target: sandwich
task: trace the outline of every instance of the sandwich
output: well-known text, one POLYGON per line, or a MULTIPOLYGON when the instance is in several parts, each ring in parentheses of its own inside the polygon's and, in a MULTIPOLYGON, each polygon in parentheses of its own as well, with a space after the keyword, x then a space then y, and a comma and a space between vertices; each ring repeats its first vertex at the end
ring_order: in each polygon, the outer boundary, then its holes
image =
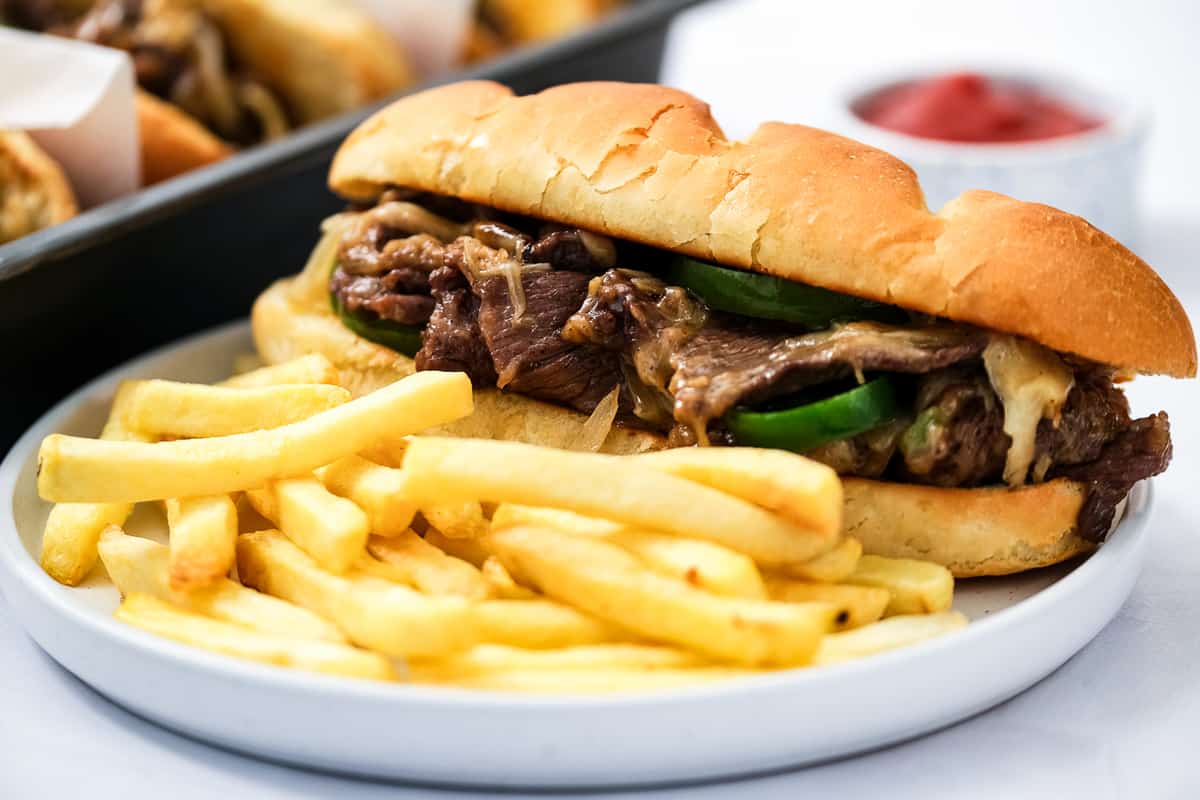
POLYGON ((480 0, 476 10, 476 17, 468 34, 464 56, 464 60, 471 63, 493 57, 511 48, 562 37, 588 26, 619 5, 622 0, 557 0, 553 3, 546 3, 539 0, 480 0))
POLYGON ((616 453, 679 445, 785 448, 831 465, 844 477, 846 530, 870 553, 937 560, 961 576, 1005 574, 1055 563, 1090 550, 1107 537, 1133 484, 1165 470, 1172 452, 1166 414, 1133 418, 1119 384, 1137 374, 1196 375, 1196 347, 1189 320, 1176 297, 1148 264, 1078 216, 984 191, 968 191, 935 213, 928 209, 913 170, 885 152, 811 127, 767 122, 744 141, 727 140, 704 103, 685 93, 655 85, 571 84, 521 98, 494 82, 466 82, 404 98, 364 122, 343 144, 332 163, 329 185, 352 205, 329 221, 304 273, 271 286, 254 305, 255 344, 268 363, 320 351, 363 393, 415 370, 462 370, 480 387, 479 410, 468 434, 576 445, 598 414, 615 423, 598 447, 616 453))
POLYGON ((60 166, 24 132, 0 130, 0 245, 66 220, 77 214, 77 205, 73 191, 60 166))
POLYGON ((400 47, 369 16, 346 0, 0 0, 3 18, 16 26, 126 50, 132 59, 138 85, 137 110, 143 149, 143 180, 152 183, 220 159, 239 148, 275 138, 298 126, 348 110, 402 89, 414 80, 400 47))

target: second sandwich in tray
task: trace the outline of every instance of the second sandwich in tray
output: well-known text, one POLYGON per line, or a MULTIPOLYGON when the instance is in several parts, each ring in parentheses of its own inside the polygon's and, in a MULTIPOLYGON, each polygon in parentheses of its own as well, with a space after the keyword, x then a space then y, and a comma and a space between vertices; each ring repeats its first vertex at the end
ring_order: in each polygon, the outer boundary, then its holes
POLYGON ((967 192, 934 214, 928 209, 913 170, 886 153, 817 129, 769 122, 744 141, 727 140, 703 103, 687 94, 658 86, 578 83, 519 98, 498 84, 473 81, 404 98, 365 123, 345 142, 332 167, 330 185, 354 204, 329 222, 305 273, 272 286, 257 302, 253 320, 257 346, 269 363, 317 350, 340 366, 344 383, 366 392, 418 369, 463 370, 480 388, 478 436, 545 439, 549 429, 566 447, 592 413, 617 419, 605 449, 626 451, 688 445, 742 445, 793 450, 829 464, 846 478, 846 528, 871 552, 936 560, 962 576, 1002 574, 1054 563, 1091 549, 1107 536, 1132 485, 1167 468, 1172 449, 1165 413, 1133 419, 1118 383, 1140 373, 1194 376, 1197 351, 1189 322, 1177 299, 1147 264, 1087 221, 1055 209, 985 192, 967 192))
POLYGON ((137 107, 143 152, 143 180, 147 185, 227 156, 233 149, 281 136, 294 127, 361 106, 371 100, 396 92, 413 82, 414 77, 400 47, 361 9, 339 0, 0 0, 0 19, 17 26, 125 50, 130 54, 139 88, 137 107))

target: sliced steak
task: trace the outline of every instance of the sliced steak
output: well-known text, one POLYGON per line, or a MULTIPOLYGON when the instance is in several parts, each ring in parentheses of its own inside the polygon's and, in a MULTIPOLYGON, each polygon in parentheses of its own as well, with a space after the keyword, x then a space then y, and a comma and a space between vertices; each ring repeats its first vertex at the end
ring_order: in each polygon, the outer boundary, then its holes
POLYGON ((946 487, 978 485, 997 481, 1002 473, 1011 438, 1003 431, 1004 416, 1000 401, 983 372, 977 367, 945 369, 920 378, 918 383, 916 407, 919 411, 916 420, 905 432, 899 443, 902 460, 900 471, 910 480, 946 487))
POLYGON ((549 263, 557 269, 588 273, 599 273, 613 267, 615 262, 615 249, 609 239, 584 232, 576 228, 550 229, 535 240, 526 245, 522 253, 525 263, 549 263))
POLYGON ((1052 470, 1051 477, 1065 477, 1090 484, 1089 489, 1077 520, 1076 529, 1080 536, 1090 541, 1099 542, 1104 540, 1111 526, 1116 507, 1138 481, 1161 473, 1167 468, 1172 456, 1172 448, 1168 417, 1163 411, 1155 415, 1135 420, 1102 448, 1097 458, 1091 462, 1052 470))
POLYGON ((421 349, 415 354, 415 366, 419 370, 459 371, 469 375, 474 385, 481 387, 495 387, 497 378, 491 355, 480 331, 478 321, 479 302, 462 273, 451 265, 435 271, 430 277, 431 290, 435 306, 423 335, 421 349))
POLYGON ((682 288, 669 286, 647 274, 628 270, 614 269, 591 281, 586 299, 578 311, 570 317, 562 331, 563 338, 570 342, 593 345, 620 355, 635 415, 666 431, 674 425, 673 398, 667 388, 675 369, 670 360, 674 353, 704 326, 708 318, 707 308, 682 288))
POLYGON ((348 312, 374 319, 380 319, 407 325, 424 325, 429 319, 434 307, 434 301, 430 294, 429 277, 426 273, 404 268, 394 269, 380 276, 351 274, 338 267, 331 276, 330 290, 348 312))
POLYGON ((842 475, 851 475, 869 478, 877 478, 883 475, 891 462, 899 441, 911 422, 911 418, 903 418, 853 437, 828 443, 805 453, 807 457, 826 464, 842 475))
POLYGON ((1075 382, 1064 406, 1057 427, 1050 420, 1043 420, 1038 427, 1034 468, 1048 455, 1050 464, 1062 466, 1086 463, 1097 459, 1105 445, 1130 424, 1129 405, 1124 393, 1112 383, 1111 376, 1101 369, 1075 373, 1075 382))
POLYGON ((925 373, 978 357, 987 342, 984 333, 961 325, 934 325, 919 328, 897 327, 875 322, 852 322, 814 333, 794 335, 769 330, 762 325, 723 318, 708 325, 682 345, 672 358, 675 371, 669 387, 674 399, 674 418, 698 431, 739 404, 752 404, 795 392, 806 387, 863 372, 925 373))
POLYGON ((362 226, 362 231, 357 231, 343 239, 339 253, 339 264, 348 272, 359 275, 378 275, 397 269, 415 270, 428 274, 441 267, 444 262, 444 245, 432 235, 420 234, 398 238, 396 231, 381 223, 362 226))
POLYGON ((587 297, 588 276, 576 272, 526 270, 520 278, 526 306, 520 317, 515 319, 507 279, 502 276, 486 277, 474 287, 480 299, 479 326, 495 367, 498 387, 571 407, 588 414, 622 379, 619 355, 594 346, 566 341, 560 334, 564 325, 587 297))

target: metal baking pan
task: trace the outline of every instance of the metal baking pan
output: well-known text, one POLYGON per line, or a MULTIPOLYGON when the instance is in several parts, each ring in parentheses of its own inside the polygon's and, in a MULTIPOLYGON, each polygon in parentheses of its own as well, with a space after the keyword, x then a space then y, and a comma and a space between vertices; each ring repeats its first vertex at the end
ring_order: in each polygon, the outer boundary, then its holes
MULTIPOLYGON (((0 452, 4 452, 36 416, 85 380, 154 346, 246 314, 255 296, 274 278, 298 271, 315 240, 318 221, 343 205, 324 185, 330 158, 346 135, 381 103, 301 130, 278 142, 247 151, 218 164, 93 209, 63 224, 0 247, 0 342, 5 370, 0 393, 0 452)), ((473 78, 495 79, 524 94, 564 82, 600 79, 653 82, 659 74, 669 21, 679 12, 704 0, 644 0, 573 36, 542 46, 516 52, 435 82, 473 78)))

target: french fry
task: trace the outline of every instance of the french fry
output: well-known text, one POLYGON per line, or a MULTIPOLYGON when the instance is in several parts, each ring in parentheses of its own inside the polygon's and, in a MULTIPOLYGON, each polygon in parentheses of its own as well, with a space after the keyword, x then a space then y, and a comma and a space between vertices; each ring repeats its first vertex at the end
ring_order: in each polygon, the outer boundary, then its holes
POLYGON ((508 572, 500 561, 493 556, 489 556, 483 562, 480 568, 481 573, 490 586, 493 595, 502 599, 531 599, 538 596, 532 590, 518 584, 508 572))
POLYGON ((317 477, 329 491, 352 502, 366 512, 372 533, 382 536, 398 536, 408 531, 417 508, 402 497, 402 476, 400 470, 373 463, 357 455, 349 455, 314 471, 317 477))
POLYGON ((409 441, 406 437, 396 439, 380 440, 369 445, 359 452, 360 456, 374 463, 393 468, 400 468, 403 464, 403 457, 409 441))
POLYGON ((333 642, 308 640, 277 636, 210 619, 184 610, 149 595, 135 593, 126 597, 114 615, 123 622, 161 636, 223 654, 279 666, 348 677, 382 680, 395 680, 395 674, 390 662, 380 655, 333 642))
POLYGON ((125 427, 156 437, 219 437, 278 427, 303 420, 347 402, 351 396, 347 389, 327 384, 301 384, 266 386, 250 388, 235 388, 147 379, 136 383, 123 414, 125 427))
POLYGON ((334 625, 310 611, 275 597, 255 591, 224 577, 209 587, 192 591, 178 591, 171 587, 168 575, 169 547, 147 539, 126 535, 118 526, 111 526, 101 534, 99 546, 100 556, 110 577, 122 595, 139 594, 151 595, 197 614, 279 636, 344 643, 346 639, 334 625))
POLYGON ((749 665, 806 663, 811 657, 822 634, 831 628, 833 609, 826 604, 783 604, 718 597, 652 571, 624 550, 603 540, 565 534, 552 529, 523 526, 496 531, 488 538, 498 557, 514 575, 527 576, 547 595, 654 640, 676 644, 719 660, 749 665))
POLYGON ((530 506, 513 503, 501 503, 496 509, 492 519, 492 525, 497 530, 516 525, 526 524, 550 527, 563 532, 579 535, 598 537, 610 537, 632 529, 627 525, 608 519, 576 513, 562 509, 530 506))
POLYGON ((426 594, 456 596, 472 599, 485 599, 492 595, 491 585, 478 569, 467 562, 448 555, 409 530, 403 535, 389 538, 371 537, 367 544, 367 550, 373 558, 361 558, 356 565, 357 569, 376 576, 404 583, 426 594))
POLYGON ((409 443, 404 462, 406 495, 420 506, 451 502, 475 501, 506 502, 563 509, 619 521, 634 527, 713 542, 743 553, 767 567, 809 560, 837 543, 822 532, 803 529, 755 505, 713 489, 656 470, 627 457, 553 450, 512 442, 415 437, 409 443))
POLYGON ((335 623, 355 644, 397 657, 437 657, 465 649, 481 641, 473 622, 472 604, 460 598, 425 596, 405 586, 369 576, 341 577, 321 569, 316 562, 278 531, 261 531, 240 535, 238 542, 238 564, 241 580, 245 585, 305 607, 335 623))
MULTIPOLYGON (((102 531, 109 525, 123 525, 133 509, 132 503, 60 503, 51 508, 43 533, 40 562, 45 572, 60 583, 73 586, 82 582, 92 570, 97 560, 97 544, 102 531)), ((125 428, 122 421, 123 412, 133 388, 133 382, 124 382, 117 387, 108 419, 101 433, 101 439, 115 441, 149 442, 150 438, 125 428)))
POLYGON ((290 425, 224 437, 151 443, 105 441, 55 434, 44 439, 39 455, 38 489, 43 499, 58 502, 136 502, 188 496, 223 494, 261 487, 270 480, 301 475, 344 456, 358 452, 380 438, 401 437, 471 412, 471 383, 465 374, 428 371, 414 374, 380 390, 290 425))
POLYGON ((827 537, 836 537, 841 529, 843 504, 841 484, 834 470, 823 464, 790 452, 755 448, 704 448, 688 447, 663 450, 637 456, 638 461, 654 468, 719 490, 775 512, 799 526, 816 531, 827 537))
POLYGON ((227 494, 216 496, 166 500, 166 512, 169 529, 169 578, 172 587, 181 591, 209 585, 223 578, 231 569, 235 561, 235 545, 238 532, 238 522, 235 504, 227 494))
POLYGON ((908 559, 895 559, 872 555, 864 555, 859 560, 855 571, 845 579, 845 583, 883 588, 890 592, 891 599, 884 613, 887 617, 906 614, 927 614, 949 610, 953 602, 954 580, 949 570, 935 563, 908 559))
POLYGON ((499 645, 480 645, 463 652, 442 659, 410 663, 410 677, 417 681, 509 670, 660 669, 712 666, 694 653, 683 650, 655 645, 623 643, 618 644, 583 645, 550 650, 531 650, 499 645))
POLYGON ((777 576, 767 576, 767 589, 771 600, 782 602, 799 602, 803 603, 820 602, 829 603, 837 609, 836 621, 839 629, 855 628, 879 620, 891 599, 890 593, 881 588, 803 581, 777 576))
POLYGON ((485 561, 491 556, 491 552, 487 547, 485 538, 460 538, 456 539, 445 536, 435 529, 429 528, 424 534, 425 541, 433 545, 447 554, 481 568, 485 561))
POLYGON ((809 561, 783 566, 780 571, 791 577, 803 580, 831 583, 837 583, 846 580, 854 571, 862 554, 862 543, 853 537, 846 537, 841 540, 837 546, 809 561))
POLYGON ((454 539, 472 539, 486 536, 490 530, 490 523, 485 517, 480 503, 472 500, 468 501, 426 505, 421 508, 421 512, 427 523, 446 537, 454 539))
POLYGON ((894 616, 853 630, 828 635, 823 638, 813 661, 814 665, 827 665, 865 657, 874 654, 903 647, 957 630, 967 625, 968 619, 959 612, 947 611, 937 613, 894 616))
POLYGON ((527 649, 546 649, 627 641, 635 637, 624 629, 581 612, 569 606, 544 598, 531 599, 502 599, 482 601, 473 605, 470 611, 479 642, 498 644, 527 649))
POLYGON ((350 501, 332 494, 315 478, 297 478, 273 482, 264 489, 246 491, 246 497, 258 513, 269 520, 323 568, 335 573, 344 573, 364 555, 369 532, 369 522, 366 513, 350 501))
POLYGON ((720 666, 648 670, 640 668, 621 668, 550 670, 505 670, 453 676, 430 681, 436 685, 483 690, 544 694, 593 694, 627 692, 642 692, 698 685, 736 678, 759 675, 761 671, 720 666))
POLYGON ((502 503, 495 512, 492 522, 494 528, 499 529, 516 524, 544 525, 567 533, 598 536, 631 552, 647 566, 663 574, 678 578, 692 585, 716 594, 760 600, 768 599, 762 577, 753 560, 743 554, 709 542, 632 529, 610 521, 587 517, 565 511, 502 503))
POLYGON ((235 375, 217 384, 218 386, 236 388, 247 388, 293 384, 323 384, 338 385, 339 376, 336 367, 323 354, 313 353, 279 364, 261 367, 235 375))

